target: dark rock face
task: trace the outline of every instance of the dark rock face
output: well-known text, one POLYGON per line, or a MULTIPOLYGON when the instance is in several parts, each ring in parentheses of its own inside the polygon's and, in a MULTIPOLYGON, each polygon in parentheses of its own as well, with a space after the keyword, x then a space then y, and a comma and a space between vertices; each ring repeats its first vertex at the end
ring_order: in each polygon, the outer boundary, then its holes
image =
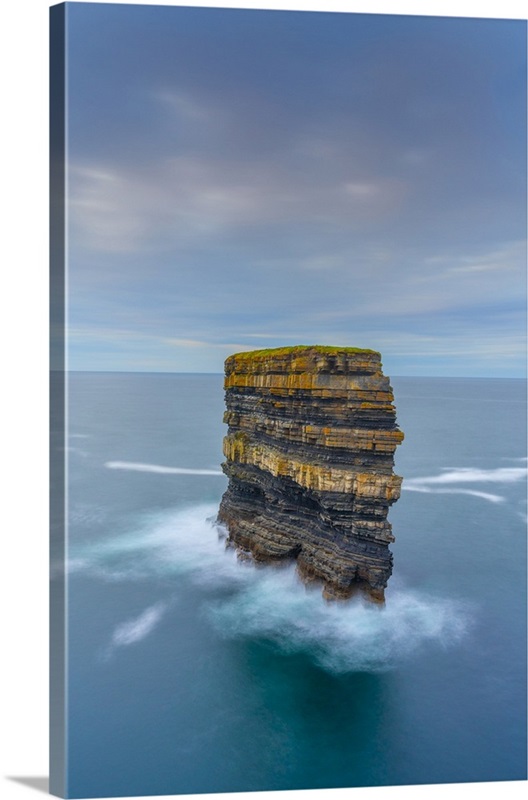
POLYGON ((347 598, 359 587, 375 600, 383 600, 385 587, 392 571, 392 555, 387 546, 394 540, 387 517, 389 506, 399 498, 402 479, 393 473, 395 449, 404 438, 397 426, 391 386, 381 370, 380 354, 370 350, 313 346, 284 348, 236 354, 225 360, 226 411, 223 419, 229 426, 224 442, 225 462, 222 467, 230 482, 222 499, 218 519, 228 530, 228 542, 261 563, 296 557, 299 574, 306 580, 322 580, 326 598, 347 598))

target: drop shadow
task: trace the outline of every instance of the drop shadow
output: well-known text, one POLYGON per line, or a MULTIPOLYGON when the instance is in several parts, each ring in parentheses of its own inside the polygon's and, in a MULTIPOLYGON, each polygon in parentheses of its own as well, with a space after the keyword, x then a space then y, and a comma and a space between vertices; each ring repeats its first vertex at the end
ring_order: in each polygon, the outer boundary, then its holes
POLYGON ((49 794, 49 776, 6 776, 6 779, 19 783, 37 791, 49 794))

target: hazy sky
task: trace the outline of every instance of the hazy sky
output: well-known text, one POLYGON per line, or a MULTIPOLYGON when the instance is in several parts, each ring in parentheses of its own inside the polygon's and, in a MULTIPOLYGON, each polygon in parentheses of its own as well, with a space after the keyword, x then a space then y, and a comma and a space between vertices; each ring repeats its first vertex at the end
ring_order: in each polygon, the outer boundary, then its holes
POLYGON ((519 376, 525 367, 526 249, 526 22, 518 21, 88 4, 68 4, 69 258, 69 356, 71 369, 222 372, 224 358, 238 350, 312 343, 360 346, 381 350, 386 373, 396 375, 519 376))

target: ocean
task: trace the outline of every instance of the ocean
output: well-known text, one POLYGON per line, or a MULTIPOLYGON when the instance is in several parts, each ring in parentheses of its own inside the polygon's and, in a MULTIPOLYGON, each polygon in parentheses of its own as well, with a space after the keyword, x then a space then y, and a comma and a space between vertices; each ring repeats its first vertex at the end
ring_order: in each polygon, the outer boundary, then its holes
POLYGON ((394 534, 394 569, 382 608, 357 598, 346 603, 326 603, 317 587, 300 584, 293 565, 257 567, 236 558, 213 523, 227 480, 222 473, 223 398, 222 375, 130 373, 70 373, 68 377, 67 786, 71 798, 517 780, 526 779, 526 383, 516 379, 392 378, 398 421, 406 437, 396 454, 396 473, 404 477, 402 496, 389 512, 394 534))

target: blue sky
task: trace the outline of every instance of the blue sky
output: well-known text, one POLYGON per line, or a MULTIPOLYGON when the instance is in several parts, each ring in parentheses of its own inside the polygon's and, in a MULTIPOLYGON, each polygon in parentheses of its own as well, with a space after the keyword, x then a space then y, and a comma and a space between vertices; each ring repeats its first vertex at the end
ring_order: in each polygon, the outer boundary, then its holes
POLYGON ((239 350, 309 343, 362 346, 381 350, 388 375, 518 376, 524 374, 526 332, 526 25, 524 21, 88 4, 68 4, 68 52, 69 364, 71 369, 222 372, 224 358, 239 350))

